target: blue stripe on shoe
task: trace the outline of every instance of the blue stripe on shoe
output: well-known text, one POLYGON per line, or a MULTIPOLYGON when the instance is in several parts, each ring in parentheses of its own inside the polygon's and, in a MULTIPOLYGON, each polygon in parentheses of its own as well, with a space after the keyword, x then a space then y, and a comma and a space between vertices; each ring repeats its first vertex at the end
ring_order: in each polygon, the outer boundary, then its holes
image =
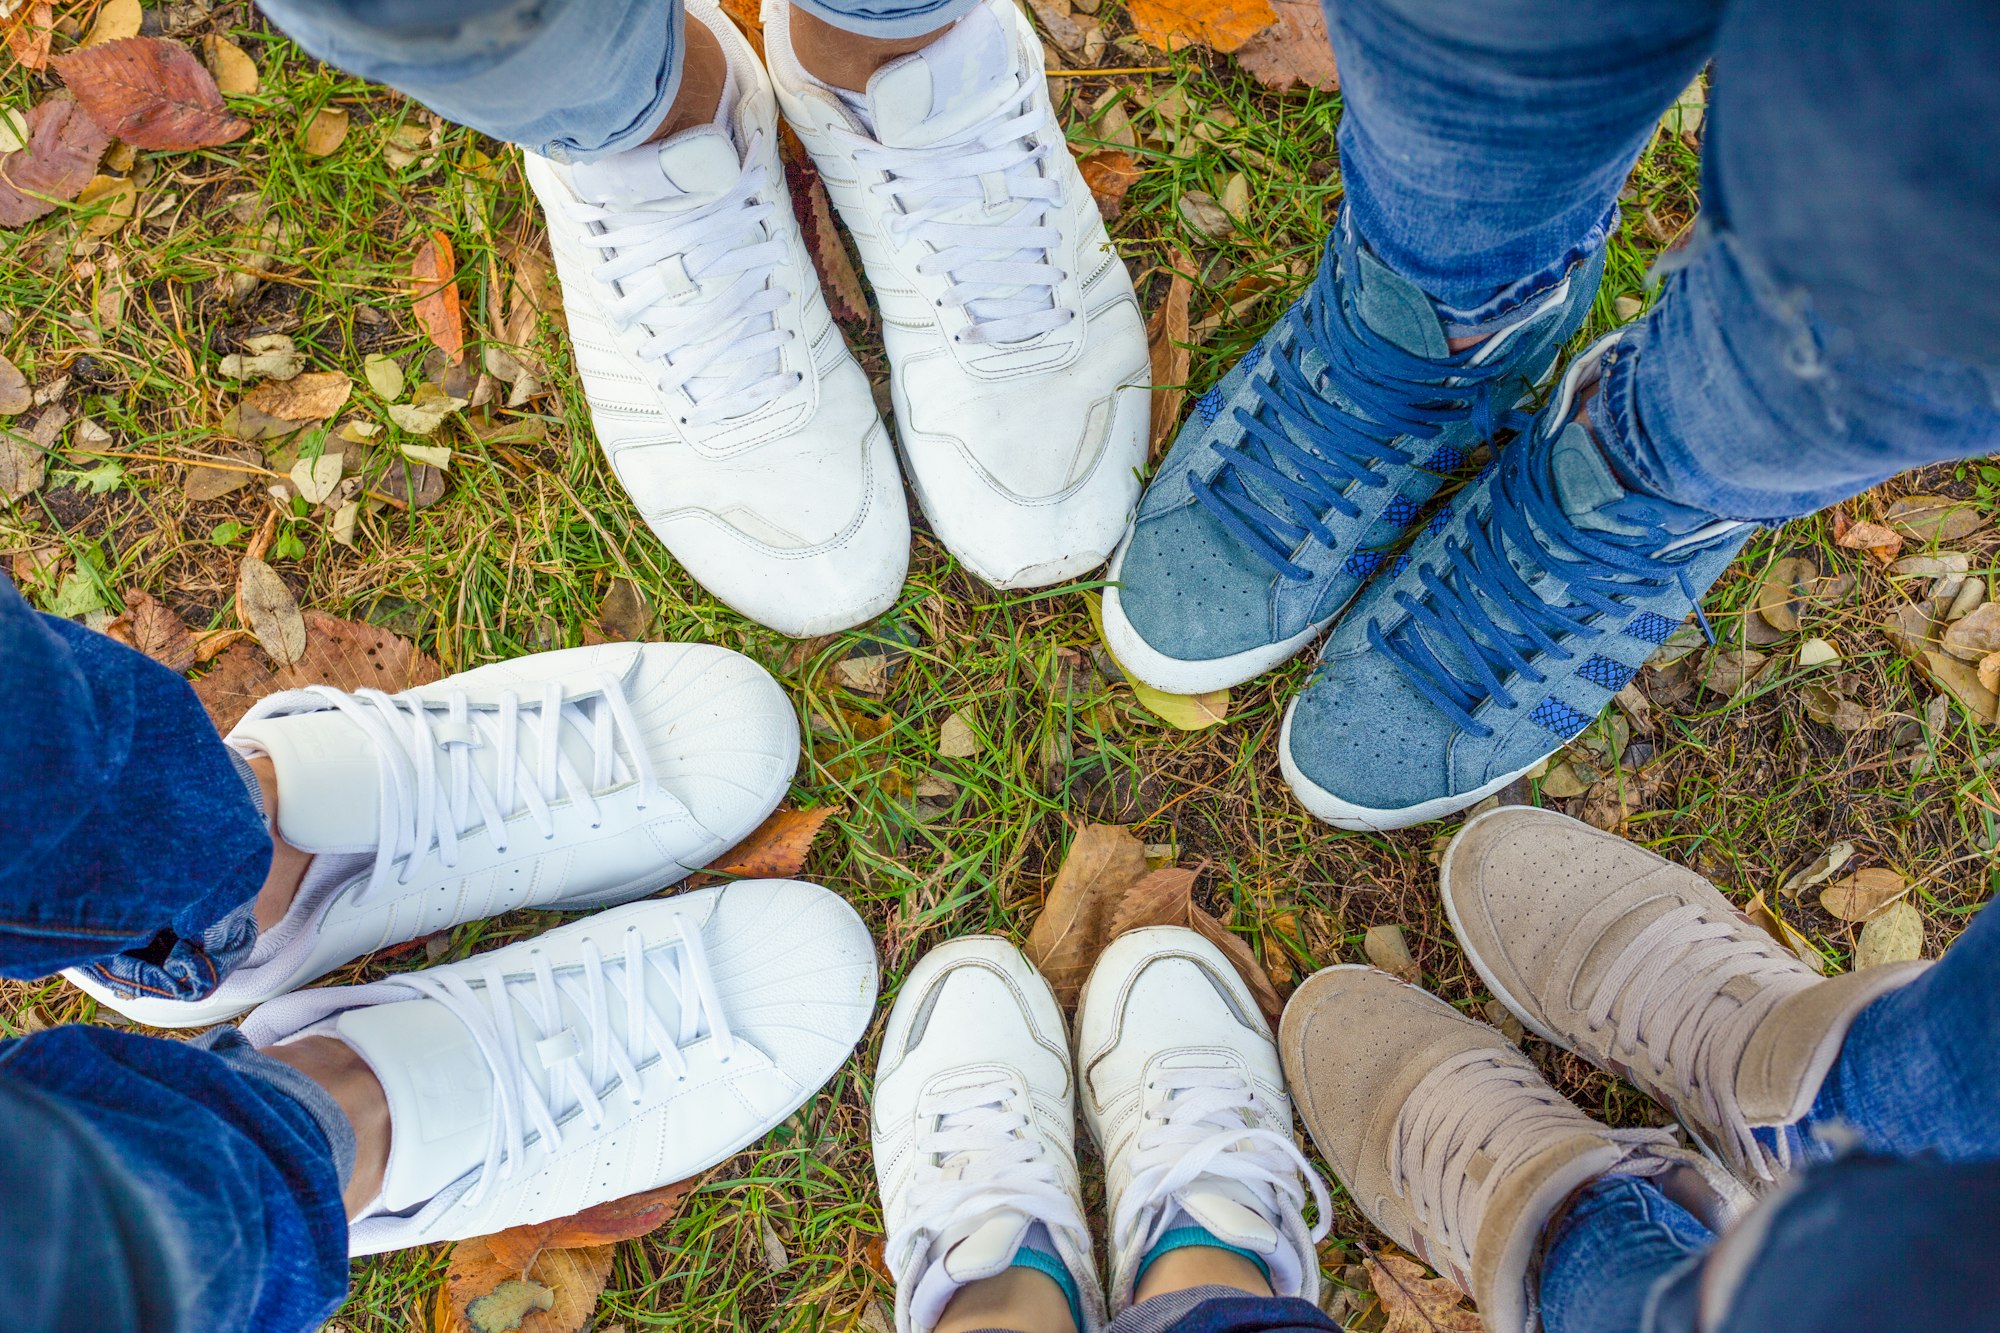
POLYGON ((1635 674, 1635 669, 1623 663, 1600 654, 1589 657, 1577 669, 1576 674, 1607 690, 1615 692, 1622 688, 1635 674))
POLYGON ((1662 646, 1676 627, 1676 623, 1659 614, 1651 611, 1641 611, 1624 628, 1625 634, 1662 646))
POLYGON ((1578 733, 1591 722, 1590 716, 1551 695, 1537 705, 1531 713, 1531 720, 1565 740, 1578 733))

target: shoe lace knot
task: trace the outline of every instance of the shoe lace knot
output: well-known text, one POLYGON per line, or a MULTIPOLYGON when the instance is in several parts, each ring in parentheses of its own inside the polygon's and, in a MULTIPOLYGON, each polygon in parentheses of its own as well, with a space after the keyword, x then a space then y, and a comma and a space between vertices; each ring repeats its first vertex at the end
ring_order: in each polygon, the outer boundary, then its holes
POLYGON ((732 1060, 738 1044, 724 1014, 699 932, 684 919, 676 923, 676 938, 651 948, 637 926, 624 930, 621 953, 607 960, 594 941, 583 942, 580 967, 557 974, 541 951, 531 952, 532 974, 510 978, 492 963, 472 974, 416 972, 397 978, 397 982, 440 1004, 464 1025, 493 1077, 495 1112, 480 1173, 462 1201, 474 1206, 497 1184, 513 1177, 524 1161, 532 1137, 550 1153, 562 1150, 566 1124, 577 1116, 592 1132, 604 1126, 609 1099, 620 1092, 635 1108, 644 1103, 642 1067, 657 1058, 674 1078, 684 1080, 691 1069, 684 1049, 702 1038, 711 1041, 720 1064, 732 1060), (655 998, 669 999, 677 1018, 670 1026, 655 998))
POLYGON ((1289 324, 1266 356, 1270 369, 1250 379, 1251 401, 1231 409, 1238 437, 1210 445, 1221 462, 1211 476, 1190 475, 1189 486, 1197 501, 1243 545, 1288 580, 1302 581, 1313 574, 1291 557, 1308 539, 1331 551, 1338 547, 1326 515, 1355 518, 1362 512, 1353 490, 1387 486, 1381 464, 1413 465, 1417 455, 1392 443, 1396 438, 1433 439, 1458 422, 1470 421, 1481 440, 1526 427, 1529 416, 1500 400, 1520 388, 1514 360, 1480 346, 1437 361, 1408 351, 1342 310, 1325 271, 1289 316, 1289 324))
POLYGON ((784 370, 782 351, 795 335, 776 318, 793 298, 777 274, 792 256, 785 236, 770 224, 783 204, 766 193, 774 183, 761 155, 763 131, 752 133, 744 159, 752 163, 731 185, 716 194, 571 203, 569 213, 586 228, 580 242, 604 253, 591 273, 612 292, 605 308, 614 328, 622 332, 637 327, 647 334, 636 349, 666 394, 685 394, 691 404, 681 415, 682 424, 705 425, 750 413, 802 383, 802 372, 784 370))
POLYGON ((463 838, 482 824, 497 851, 507 852, 517 831, 509 823, 524 811, 543 840, 557 837, 558 804, 567 802, 565 817, 600 826, 600 797, 614 788, 636 783, 637 810, 665 796, 636 718, 619 682, 606 672, 597 677, 595 690, 569 696, 560 681, 547 682, 539 699, 524 700, 513 690, 499 692, 496 702, 473 704, 464 690, 393 695, 368 688, 349 693, 318 685, 306 691, 353 722, 371 741, 379 763, 379 840, 370 877, 354 900, 361 903, 411 882, 431 857, 447 868, 458 865, 463 838))
POLYGON ((1673 508, 1632 495, 1621 503, 1621 515, 1633 518, 1629 534, 1585 529, 1574 523, 1560 502, 1546 454, 1521 440, 1493 463, 1491 501, 1481 510, 1469 504, 1459 532, 1447 531, 1417 566, 1422 595, 1398 590, 1393 601, 1408 617, 1386 632, 1377 617, 1367 624, 1368 643, 1391 661, 1422 696, 1472 736, 1487 737, 1494 731, 1472 715, 1488 698, 1509 709, 1518 704, 1508 682, 1545 683, 1550 677, 1531 660, 1540 653, 1560 663, 1578 659, 1581 645, 1623 628, 1611 622, 1631 603, 1677 586, 1693 607, 1704 631, 1714 640, 1688 569, 1699 555, 1740 532, 1746 525, 1720 520, 1681 537, 1663 540, 1661 527, 1646 520, 1653 509, 1673 508))
POLYGON ((1586 1019, 1595 1030, 1609 1031, 1620 1070, 1651 1096, 1668 1101, 1667 1089, 1683 1085, 1693 1097, 1693 1105, 1676 1107, 1723 1141, 1717 1146, 1768 1182, 1792 1164, 1788 1135, 1774 1136, 1774 1148, 1766 1150, 1747 1122, 1735 1094, 1735 1074, 1752 1034, 1783 998, 1811 979, 1797 959, 1745 930, 1741 921, 1718 919, 1698 904, 1686 904, 1658 915, 1642 927, 1606 967, 1588 1001, 1586 1019))
POLYGON ((1028 78, 1017 75, 1015 92, 992 115, 946 141, 922 147, 889 146, 852 130, 836 130, 860 168, 886 175, 869 188, 888 204, 886 228, 891 246, 921 251, 913 266, 919 274, 948 280, 936 303, 962 310, 969 326, 955 337, 973 345, 1022 342, 1071 323, 1078 312, 1057 302, 1057 289, 1067 276, 1055 261, 1063 232, 1049 218, 1065 204, 1061 182, 1043 165, 1066 141, 1034 95, 1028 78))
POLYGON ((1324 1182, 1292 1139, 1289 1114, 1281 1115, 1261 1096, 1251 1078, 1238 1064, 1154 1068, 1148 1072, 1142 1123, 1137 1131, 1131 1175, 1110 1226, 1115 1246, 1148 1248, 1160 1238, 1176 1210, 1172 1204, 1199 1182, 1229 1182, 1256 1200, 1267 1218, 1301 1215, 1310 1190, 1318 1221, 1311 1235, 1315 1243, 1326 1236, 1331 1224, 1330 1199, 1324 1182))

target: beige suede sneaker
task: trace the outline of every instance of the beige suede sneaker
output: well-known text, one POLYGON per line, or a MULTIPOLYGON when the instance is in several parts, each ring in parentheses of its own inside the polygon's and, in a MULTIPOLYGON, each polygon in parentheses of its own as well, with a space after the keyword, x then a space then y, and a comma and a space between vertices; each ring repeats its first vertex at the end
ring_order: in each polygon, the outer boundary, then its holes
POLYGON ((1442 862, 1442 891, 1449 918, 1468 957, 1493 994, 1536 1033, 1622 1076, 1675 1111, 1687 1128, 1753 1188, 1781 1180, 1792 1165, 1783 1135, 1775 1152, 1754 1138, 1755 1127, 1790 1125, 1805 1116, 1855 1017, 1871 1000, 1912 980, 1927 963, 1887 965, 1831 978, 1822 977, 1752 923, 1706 880, 1639 847, 1555 812, 1505 806, 1470 821, 1448 847, 1442 862))
POLYGON ((1527 1333, 1536 1326, 1534 1290, 1546 1226, 1559 1208, 1589 1182, 1606 1175, 1645 1176, 1706 1224, 1720 1231, 1747 1198, 1726 1174, 1661 1130, 1613 1130, 1587 1117, 1551 1088, 1524 1054, 1498 1032, 1378 970, 1338 965, 1315 974, 1295 993, 1282 1019, 1279 1045, 1295 1105, 1327 1162, 1374 1225, 1474 1296, 1489 1333, 1527 1333))

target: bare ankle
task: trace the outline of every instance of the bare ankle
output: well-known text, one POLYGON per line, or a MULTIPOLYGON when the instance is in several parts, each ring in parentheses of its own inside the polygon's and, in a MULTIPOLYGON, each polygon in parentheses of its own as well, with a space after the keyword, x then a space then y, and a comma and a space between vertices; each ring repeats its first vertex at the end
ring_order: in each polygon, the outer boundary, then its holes
POLYGON ((1134 1294, 1135 1300, 1141 1301, 1172 1292, 1206 1286, 1227 1286, 1258 1296, 1274 1294, 1265 1274, 1255 1263, 1235 1252, 1204 1245, 1180 1248, 1161 1256, 1148 1266, 1134 1294))
POLYGON ((390 1147, 391 1131, 386 1093, 365 1060, 347 1044, 334 1037, 316 1036, 262 1050, 262 1054, 295 1068, 325 1089, 348 1117, 356 1136, 356 1157, 353 1172, 342 1198, 350 1219, 381 1192, 390 1147))
POLYGON ((664 118, 649 137, 649 142, 663 140, 690 129, 713 123, 719 118, 721 100, 727 83, 727 58, 718 38, 701 22, 688 17, 684 22, 681 85, 664 118))
POLYGON ((935 1327, 934 1333, 969 1333, 973 1330, 1004 1328, 1025 1333, 1075 1333, 1076 1327, 1063 1291, 1053 1279, 1036 1270, 1017 1267, 961 1287, 951 1299, 935 1327))
POLYGON ((794 4, 789 15, 789 30, 793 50, 802 67, 815 78, 835 88, 856 92, 864 91, 873 75, 885 64, 928 46, 951 25, 912 37, 883 39, 860 36, 832 25, 794 4))
POLYGON ((313 859, 311 854, 288 843, 277 830, 279 792, 275 769, 268 757, 256 755, 248 761, 259 780, 263 795, 265 815, 272 831, 273 853, 270 868, 254 902, 253 915, 260 932, 269 931, 283 919, 295 899, 302 880, 313 859))

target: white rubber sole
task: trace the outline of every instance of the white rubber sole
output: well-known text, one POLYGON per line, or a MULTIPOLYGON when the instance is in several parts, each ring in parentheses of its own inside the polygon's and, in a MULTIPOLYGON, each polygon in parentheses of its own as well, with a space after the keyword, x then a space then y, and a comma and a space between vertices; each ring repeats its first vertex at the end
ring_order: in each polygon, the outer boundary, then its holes
POLYGON ((1469 792, 1448 795, 1399 809, 1376 809, 1353 804, 1324 789, 1305 776, 1291 757, 1290 735, 1297 700, 1288 706, 1281 728, 1279 756, 1282 774, 1302 805, 1317 818, 1338 828, 1361 831, 1387 831, 1439 820, 1463 810, 1496 793, 1537 766, 1546 755, 1517 770, 1505 774, 1469 792))
POLYGON ((1126 672, 1152 688, 1175 694, 1199 694, 1233 687, 1259 677, 1291 659, 1329 627, 1339 612, 1280 642, 1213 659, 1184 660, 1169 656, 1149 645, 1123 613, 1118 585, 1123 557, 1130 540, 1129 532, 1112 556, 1106 578, 1112 582, 1102 590, 1103 634, 1111 654, 1126 672))

